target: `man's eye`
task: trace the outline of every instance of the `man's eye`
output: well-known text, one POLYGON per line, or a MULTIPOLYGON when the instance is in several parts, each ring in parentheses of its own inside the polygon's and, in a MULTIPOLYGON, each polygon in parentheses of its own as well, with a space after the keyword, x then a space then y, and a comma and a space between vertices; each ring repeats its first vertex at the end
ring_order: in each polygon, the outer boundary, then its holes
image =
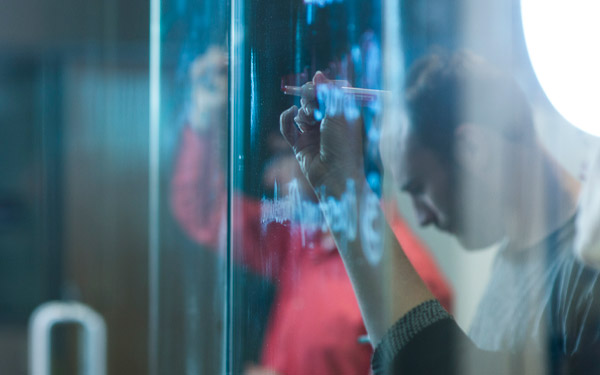
POLYGON ((419 196, 423 194, 424 193, 424 189, 423 186, 419 185, 414 187, 413 188, 411 193, 414 195, 419 196))
POLYGON ((411 194, 421 194, 423 191, 423 185, 420 185, 414 184, 410 186, 409 190, 411 194))
POLYGON ((401 189, 405 192, 411 195, 416 196, 423 194, 424 190, 424 186, 422 184, 418 184, 414 182, 411 182, 407 184, 401 189))

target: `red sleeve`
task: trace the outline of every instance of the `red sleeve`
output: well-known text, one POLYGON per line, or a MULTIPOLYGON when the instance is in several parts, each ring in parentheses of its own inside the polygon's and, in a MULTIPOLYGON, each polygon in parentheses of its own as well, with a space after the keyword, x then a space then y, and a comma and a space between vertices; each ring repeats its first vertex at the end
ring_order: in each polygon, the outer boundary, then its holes
MULTIPOLYGON (((210 140, 210 135, 200 136, 192 129, 186 126, 183 132, 171 187, 171 203, 174 216, 183 229, 193 240, 211 249, 224 251, 224 245, 219 243, 220 237, 225 235, 227 212, 227 194, 224 173, 219 151, 210 140)), ((263 226, 261 222, 261 203, 236 194, 234 198, 233 230, 234 234, 234 259, 246 265, 256 272, 271 277, 277 277, 289 245, 289 231, 286 226, 276 223, 263 226)))
POLYGON ((220 162, 218 153, 206 137, 200 137, 190 128, 186 126, 182 135, 173 178, 171 185, 171 205, 176 220, 190 237, 200 244, 207 245, 212 248, 217 248, 222 223, 226 216, 226 195, 224 177, 220 169, 220 162))
POLYGON ((392 229, 407 257, 419 275, 435 297, 439 300, 441 304, 448 312, 452 312, 453 291, 424 243, 415 235, 409 226, 400 215, 395 207, 386 207, 386 215, 388 218, 392 229))

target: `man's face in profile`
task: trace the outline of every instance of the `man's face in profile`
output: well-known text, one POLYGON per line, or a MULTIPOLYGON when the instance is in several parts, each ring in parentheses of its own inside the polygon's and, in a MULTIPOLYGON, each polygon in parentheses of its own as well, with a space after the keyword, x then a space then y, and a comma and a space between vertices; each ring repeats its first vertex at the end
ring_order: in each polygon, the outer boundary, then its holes
POLYGON ((455 236, 462 246, 468 249, 482 248, 492 244, 500 239, 501 226, 493 204, 489 204, 495 199, 480 181, 481 176, 474 177, 472 173, 464 173, 464 168, 451 157, 444 159, 441 155, 422 143, 412 132, 406 131, 401 135, 399 152, 396 166, 392 166, 395 180, 401 190, 409 195, 412 201, 416 216, 421 226, 433 225, 437 228, 455 236))
POLYGON ((454 234, 452 206, 452 198, 454 194, 448 169, 431 150, 421 144, 414 135, 407 131, 402 135, 398 166, 395 178, 401 190, 410 196, 420 226, 434 225, 439 229, 454 234))

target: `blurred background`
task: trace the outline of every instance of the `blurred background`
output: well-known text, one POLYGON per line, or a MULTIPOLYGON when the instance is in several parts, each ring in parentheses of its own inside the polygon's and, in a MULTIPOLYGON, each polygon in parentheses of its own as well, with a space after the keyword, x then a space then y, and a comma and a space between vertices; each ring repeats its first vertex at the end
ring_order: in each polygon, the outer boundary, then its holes
MULTIPOLYGON (((48 300, 77 300, 89 305, 104 317, 108 328, 108 374, 147 374, 148 300, 148 211, 149 3, 145 1, 78 1, 8 0, 2 2, 0 16, 0 367, 3 374, 27 374, 27 326, 29 317, 35 307, 48 300)), ((53 373, 76 373, 76 335, 73 326, 56 327, 53 337, 53 373)))
MULTIPOLYGON (((218 374, 226 368, 241 374, 246 363, 258 361, 276 286, 272 280, 233 260, 235 249, 228 255, 203 249, 209 247, 192 240, 173 216, 170 192, 182 130, 186 125, 190 102, 189 65, 212 44, 230 49, 231 4, 237 5, 240 49, 234 75, 245 82, 228 99, 239 104, 235 115, 243 118, 232 145, 236 159, 226 190, 235 187, 254 199, 273 198, 273 186, 263 187, 262 170, 270 154, 268 135, 278 128, 278 114, 294 101, 280 94, 280 86, 286 79, 299 84, 317 70, 344 59, 369 31, 378 41, 385 25, 382 1, 371 1, 368 7, 358 1, 245 1, 165 0, 156 3, 158 33, 150 35, 150 0, 2 0, 0 15, 0 370, 4 374, 27 374, 28 319, 35 308, 46 301, 80 301, 102 315, 107 325, 107 374, 218 374), (151 48, 157 51, 155 85, 151 86, 151 48)), ((398 13, 390 16, 402 33, 402 65, 408 65, 432 46, 469 48, 514 73, 532 103, 541 140, 556 158, 578 177, 599 141, 572 126, 554 109, 541 89, 527 57, 520 20, 519 1, 420 1, 399 1, 398 13)), ((494 249, 467 254, 455 240, 432 229, 419 229, 407 198, 399 197, 401 210, 413 231, 426 243, 454 291, 454 313, 460 325, 467 329, 485 284, 494 249)), ((53 329, 52 374, 77 374, 79 341, 75 327, 67 325, 53 329)), ((230 132, 215 135, 213 142, 227 149, 230 132)))

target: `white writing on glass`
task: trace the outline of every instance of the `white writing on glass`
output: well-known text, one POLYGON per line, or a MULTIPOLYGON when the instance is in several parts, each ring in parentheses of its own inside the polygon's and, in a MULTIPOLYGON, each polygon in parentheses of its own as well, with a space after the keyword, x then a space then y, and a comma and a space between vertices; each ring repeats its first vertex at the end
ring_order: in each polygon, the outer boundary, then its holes
POLYGON ((343 234, 346 240, 355 240, 357 232, 357 210, 356 191, 354 181, 348 180, 345 191, 339 200, 331 197, 317 204, 301 198, 298 182, 295 178, 287 186, 287 193, 284 197, 279 196, 277 184, 275 188, 274 200, 263 198, 261 206, 261 223, 265 226, 272 222, 283 223, 287 222, 300 226, 303 242, 305 246, 305 234, 311 231, 320 230, 325 233, 329 225, 332 232, 343 234), (329 219, 329 224, 324 220, 323 212, 329 219))
POLYGON ((354 180, 347 180, 346 190, 339 199, 329 197, 317 204, 301 198, 298 181, 294 178, 287 186, 287 194, 280 198, 277 184, 275 184, 275 192, 273 200, 263 198, 261 208, 261 222, 264 228, 271 223, 290 223, 294 225, 299 225, 302 237, 302 245, 306 245, 306 234, 318 230, 325 232, 329 228, 333 234, 339 234, 342 242, 341 246, 345 247, 346 242, 356 240, 359 229, 364 254, 370 264, 376 264, 381 260, 383 252, 383 245, 381 237, 381 230, 384 219, 381 214, 380 205, 378 197, 370 191, 364 193, 361 199, 361 216, 358 215, 357 195, 354 180))
POLYGON ((383 242, 381 237, 381 233, 383 226, 383 216, 379 208, 380 204, 379 199, 372 191, 366 191, 361 200, 361 212, 360 225, 361 243, 364 255, 369 263, 373 265, 377 264, 381 261, 383 254, 383 242))
POLYGON ((304 4, 309 5, 317 5, 321 7, 332 4, 333 3, 341 3, 344 1, 342 0, 304 0, 304 4))
POLYGON ((318 121, 322 120, 325 114, 329 116, 339 116, 343 114, 348 121, 356 120, 361 114, 354 96, 344 92, 341 87, 329 84, 320 84, 316 86, 316 95, 319 106, 319 109, 315 111, 314 118, 318 121))

